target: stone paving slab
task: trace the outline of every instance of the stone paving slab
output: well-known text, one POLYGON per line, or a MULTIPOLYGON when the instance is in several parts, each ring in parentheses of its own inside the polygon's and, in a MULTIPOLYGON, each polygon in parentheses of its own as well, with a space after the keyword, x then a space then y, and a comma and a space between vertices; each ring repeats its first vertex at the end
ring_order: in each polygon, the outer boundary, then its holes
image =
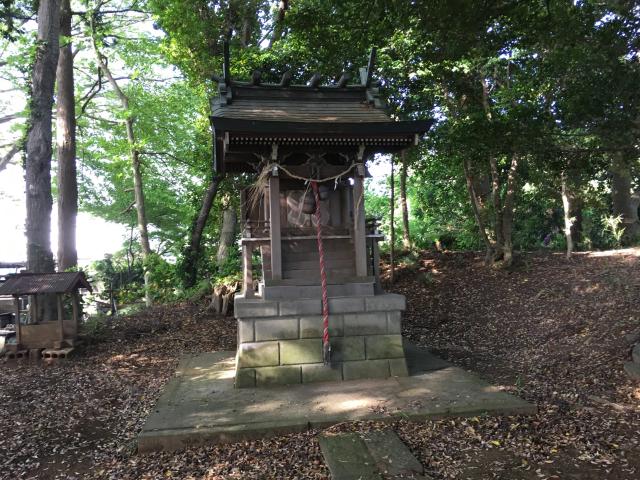
POLYGON ((184 356, 181 360, 175 376, 170 380, 138 437, 138 451, 145 452, 160 450, 178 450, 194 445, 240 441, 287 433, 300 432, 312 428, 321 428, 345 421, 366 420, 386 421, 399 417, 418 420, 451 415, 506 414, 532 414, 537 411, 535 406, 521 399, 503 392, 463 369, 452 366, 423 350, 406 348, 411 376, 262 388, 234 389, 235 352, 215 352, 184 356))

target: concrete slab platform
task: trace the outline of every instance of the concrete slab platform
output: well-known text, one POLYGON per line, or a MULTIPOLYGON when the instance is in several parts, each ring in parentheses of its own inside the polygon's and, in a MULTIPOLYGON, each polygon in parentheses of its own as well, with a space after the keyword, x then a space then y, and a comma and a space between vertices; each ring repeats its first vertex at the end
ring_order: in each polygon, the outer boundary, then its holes
POLYGON ((212 443, 234 442, 325 427, 346 421, 367 420, 387 421, 399 418, 414 420, 452 415, 505 414, 532 414, 536 412, 536 406, 503 392, 472 374, 438 359, 425 350, 407 346, 407 357, 411 376, 384 379, 335 382, 263 388, 234 389, 235 352, 217 352, 183 356, 175 376, 168 384, 138 437, 138 451, 142 453, 159 450, 178 450, 191 446, 212 443))

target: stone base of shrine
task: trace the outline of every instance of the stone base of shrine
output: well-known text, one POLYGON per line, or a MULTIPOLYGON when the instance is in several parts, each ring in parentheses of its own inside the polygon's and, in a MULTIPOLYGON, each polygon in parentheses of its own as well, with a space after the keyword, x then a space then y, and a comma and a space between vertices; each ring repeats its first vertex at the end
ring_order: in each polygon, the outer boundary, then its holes
POLYGON ((401 334, 401 317, 406 305, 405 297, 397 294, 382 294, 361 296, 335 297, 329 299, 329 331, 331 351, 329 364, 324 362, 322 334, 323 330, 322 305, 320 299, 301 298, 294 300, 272 300, 236 298, 234 307, 238 325, 238 348, 236 358, 236 388, 245 388, 292 384, 394 377, 404 377, 408 375, 401 334))
POLYGON ((138 453, 144 453, 159 450, 178 450, 197 445, 244 441, 320 428, 348 421, 395 421, 399 419, 418 421, 452 415, 471 416, 486 414, 536 414, 536 406, 509 394, 500 387, 490 385, 474 375, 450 364, 405 341, 405 354, 411 376, 258 388, 234 388, 235 365, 234 352, 214 352, 183 356, 174 377, 167 384, 138 437, 138 453))

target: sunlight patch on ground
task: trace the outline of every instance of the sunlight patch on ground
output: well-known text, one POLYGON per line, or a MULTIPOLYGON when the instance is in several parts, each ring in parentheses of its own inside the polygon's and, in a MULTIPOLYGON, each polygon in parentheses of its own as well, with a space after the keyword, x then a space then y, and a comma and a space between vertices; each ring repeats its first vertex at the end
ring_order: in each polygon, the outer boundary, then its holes
POLYGON ((630 248, 613 250, 599 251, 585 252, 585 255, 589 257, 614 257, 633 256, 640 257, 640 247, 634 247, 630 248))

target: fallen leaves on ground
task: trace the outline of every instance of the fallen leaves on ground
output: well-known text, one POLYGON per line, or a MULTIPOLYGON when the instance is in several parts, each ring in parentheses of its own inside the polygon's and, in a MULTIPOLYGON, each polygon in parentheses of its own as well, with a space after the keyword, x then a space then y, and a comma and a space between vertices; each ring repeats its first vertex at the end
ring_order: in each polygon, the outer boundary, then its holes
MULTIPOLYGON (((335 432, 393 428, 425 466, 429 474, 438 479, 632 479, 640 477, 640 388, 625 377, 621 367, 631 353, 623 336, 640 329, 640 250, 630 250, 609 255, 580 254, 568 261, 558 254, 541 253, 523 256, 519 264, 509 270, 485 267, 479 254, 467 253, 423 254, 418 261, 399 267, 393 291, 407 295, 409 308, 405 316, 404 335, 463 368, 474 371, 502 389, 536 403, 540 412, 534 416, 450 418, 415 423, 402 421, 384 424, 369 422, 344 423, 330 428, 335 432)), ((134 316, 113 320, 101 342, 85 346, 73 360, 48 367, 0 365, 0 417, 5 428, 0 438, 0 478, 218 479, 328 478, 314 432, 276 437, 257 441, 189 449, 182 452, 139 456, 134 453, 136 436, 164 386, 174 372, 181 353, 235 349, 235 320, 210 316, 202 305, 182 304, 156 307, 134 316)))

